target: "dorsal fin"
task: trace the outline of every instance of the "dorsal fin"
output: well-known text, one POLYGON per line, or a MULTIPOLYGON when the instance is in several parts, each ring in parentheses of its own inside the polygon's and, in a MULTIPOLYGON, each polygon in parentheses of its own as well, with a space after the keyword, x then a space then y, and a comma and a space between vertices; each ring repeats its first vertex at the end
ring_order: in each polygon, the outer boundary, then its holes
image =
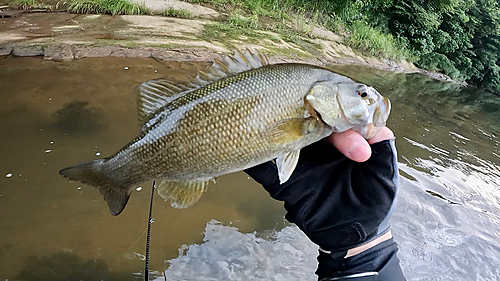
POLYGON ((140 126, 146 124, 153 116, 156 111, 172 101, 188 92, 224 78, 246 71, 264 66, 269 64, 267 57, 257 51, 252 52, 248 49, 243 53, 237 51, 232 55, 224 56, 222 60, 215 60, 213 64, 204 71, 199 70, 197 76, 192 79, 188 85, 180 83, 172 83, 165 79, 155 79, 144 82, 139 85, 139 91, 137 99, 138 117, 140 126))
POLYGON ((200 87, 212 82, 216 81, 222 78, 227 77, 246 71, 264 66, 269 64, 267 57, 261 54, 257 51, 252 52, 248 49, 243 53, 237 50, 233 53, 235 54, 223 56, 222 60, 216 59, 211 66, 204 71, 199 71, 198 74, 191 83, 192 86, 198 86, 200 87))
POLYGON ((137 98, 138 120, 140 126, 144 125, 154 114, 158 109, 169 103, 180 95, 189 90, 195 89, 195 87, 185 85, 181 83, 174 84, 165 79, 160 78, 144 82, 139 85, 139 92, 137 98))
POLYGON ((249 70, 258 68, 269 64, 268 59, 257 51, 252 52, 248 49, 243 53, 236 50, 233 56, 229 55, 224 57, 224 62, 217 60, 213 63, 212 68, 219 72, 225 73, 227 77, 228 76, 249 70))

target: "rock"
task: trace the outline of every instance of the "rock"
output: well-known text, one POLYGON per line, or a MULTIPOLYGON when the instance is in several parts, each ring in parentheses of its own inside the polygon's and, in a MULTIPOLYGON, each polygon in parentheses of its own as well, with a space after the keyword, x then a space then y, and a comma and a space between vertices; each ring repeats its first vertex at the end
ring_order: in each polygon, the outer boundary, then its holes
POLYGON ((16 10, 8 10, 4 11, 0 11, 0 18, 8 18, 13 17, 17 17, 24 11, 16 10))
POLYGON ((9 55, 12 53, 13 46, 11 44, 7 44, 1 47, 0 48, 0 56, 4 56, 9 55))
POLYGON ((152 53, 151 48, 139 48, 135 49, 123 48, 122 49, 114 50, 110 55, 110 56, 117 57, 122 57, 139 58, 143 58, 152 57, 152 53))
POLYGON ((30 45, 32 46, 22 45, 15 45, 12 50, 12 54, 15 56, 19 56, 23 57, 30 56, 43 56, 44 54, 44 49, 42 46, 30 45))
POLYGON ((111 53, 117 49, 118 48, 110 46, 102 47, 92 47, 90 46, 76 47, 76 45, 73 49, 74 53, 74 58, 77 59, 88 57, 107 57, 111 55, 111 53))
POLYGON ((73 51, 72 50, 71 46, 67 45, 52 45, 54 46, 50 46, 45 49, 44 58, 46 60, 59 61, 70 60, 74 59, 73 51))
POLYGON ((168 61, 170 60, 177 61, 211 61, 216 58, 218 58, 217 54, 209 50, 199 48, 189 49, 188 48, 184 49, 173 49, 153 48, 151 57, 156 59, 168 61))

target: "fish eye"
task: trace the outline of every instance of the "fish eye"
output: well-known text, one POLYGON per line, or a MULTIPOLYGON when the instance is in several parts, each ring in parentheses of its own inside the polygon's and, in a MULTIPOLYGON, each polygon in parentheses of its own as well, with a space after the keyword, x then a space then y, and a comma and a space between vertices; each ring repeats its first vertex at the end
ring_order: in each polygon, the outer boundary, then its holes
POLYGON ((365 98, 369 95, 365 92, 360 92, 358 94, 363 98, 365 98))

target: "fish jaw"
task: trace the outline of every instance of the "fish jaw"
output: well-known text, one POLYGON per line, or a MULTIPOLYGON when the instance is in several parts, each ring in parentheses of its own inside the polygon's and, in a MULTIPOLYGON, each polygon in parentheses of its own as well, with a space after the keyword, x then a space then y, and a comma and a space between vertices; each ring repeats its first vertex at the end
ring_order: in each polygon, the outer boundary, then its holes
POLYGON ((344 81, 338 82, 333 79, 325 81, 321 81, 315 84, 305 98, 306 103, 317 113, 324 122, 333 128, 335 132, 341 132, 352 129, 358 132, 367 139, 373 137, 385 124, 390 112, 390 104, 389 99, 385 98, 372 87, 351 81, 344 81))

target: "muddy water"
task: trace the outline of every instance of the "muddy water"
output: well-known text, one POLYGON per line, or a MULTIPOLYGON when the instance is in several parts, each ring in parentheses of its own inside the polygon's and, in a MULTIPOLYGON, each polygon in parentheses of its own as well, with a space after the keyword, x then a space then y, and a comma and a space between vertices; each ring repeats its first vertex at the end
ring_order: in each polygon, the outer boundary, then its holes
MULTIPOLYGON (((136 118, 134 87, 142 81, 162 77, 181 80, 195 73, 196 64, 157 61, 150 59, 103 58, 78 60, 67 62, 50 62, 35 58, 2 58, 0 62, 0 219, 0 280, 131 280, 142 268, 151 183, 144 183, 132 196, 124 212, 117 217, 113 217, 96 189, 59 177, 58 170, 65 166, 111 154, 135 136, 139 128, 136 118)), ((500 170, 499 133, 500 106, 498 96, 437 82, 417 75, 405 75, 352 67, 333 67, 338 71, 375 86, 394 103, 389 124, 396 134, 402 175, 398 206, 393 219, 394 233, 400 245, 400 256, 405 273, 410 280, 438 280, 435 272, 444 272, 442 280, 495 280, 500 274, 495 268, 500 262, 500 170)), ((238 228, 240 234, 255 231, 260 234, 284 228, 282 204, 274 201, 256 184, 240 172, 219 178, 195 206, 185 210, 175 210, 156 196, 153 213, 154 218, 150 268, 160 272, 168 268, 167 259, 174 264, 181 248, 188 258, 192 253, 184 245, 202 244, 208 235, 204 226, 213 219, 238 228)), ((217 271, 206 271, 207 267, 172 267, 173 276, 192 276, 198 280, 217 280, 217 271)), ((235 257, 226 247, 230 232, 217 232, 217 227, 206 228, 219 234, 219 243, 206 244, 226 249, 227 257, 235 257)), ((235 251, 244 255, 259 246, 238 237, 235 251)), ((226 255, 214 255, 215 251, 207 251, 199 260, 217 265, 226 255)), ((245 275, 232 275, 234 280, 254 280, 255 268, 243 266, 245 275)), ((274 276, 272 269, 282 265, 263 269, 269 276, 274 276)), ((289 264, 278 257, 267 262, 289 264)))
MULTIPOLYGON (((139 272, 143 266, 142 258, 135 253, 144 253, 145 238, 151 183, 144 183, 141 191, 133 193, 125 211, 119 217, 112 217, 105 203, 96 189, 75 182, 71 183, 58 175, 58 170, 69 165, 113 153, 135 136, 139 129, 136 114, 134 88, 139 82, 158 77, 182 78, 194 74, 195 65, 171 62, 166 65, 153 60, 115 59, 89 59, 57 63, 32 58, 20 59, 7 58, 0 60, 0 154, 3 160, 0 165, 0 278, 11 278, 23 270, 41 271, 44 262, 36 262, 26 257, 35 256, 56 263, 61 263, 62 268, 79 268, 90 259, 99 259, 115 273, 139 272), (57 255, 69 256, 62 259, 57 255)), ((243 231, 272 228, 281 223, 283 214, 280 204, 269 199, 263 191, 242 173, 220 178, 216 185, 211 184, 208 191, 194 207, 182 211, 173 209, 159 197, 155 198, 151 262, 151 269, 165 270, 164 261, 178 255, 178 249, 181 245, 201 242, 206 222, 215 219, 227 223, 232 222, 243 231)))

